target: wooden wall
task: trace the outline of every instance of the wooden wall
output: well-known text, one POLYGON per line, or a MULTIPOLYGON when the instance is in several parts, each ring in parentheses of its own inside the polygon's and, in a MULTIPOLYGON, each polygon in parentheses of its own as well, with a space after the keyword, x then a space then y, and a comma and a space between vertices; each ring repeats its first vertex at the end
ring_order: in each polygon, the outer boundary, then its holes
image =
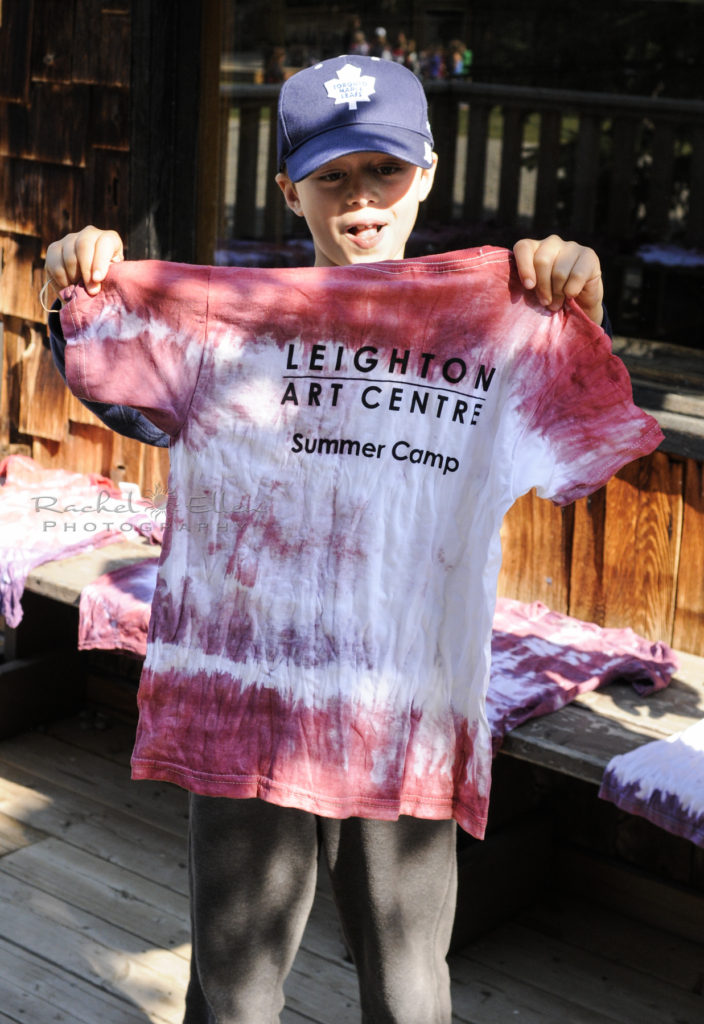
POLYGON ((501 594, 527 601, 539 600, 556 610, 609 627, 628 627, 654 641, 663 640, 680 649, 701 655, 704 645, 704 470, 701 463, 658 451, 625 467, 601 491, 566 508, 559 508, 531 493, 518 501, 506 518, 503 530, 504 559, 499 588, 501 594))
POLYGON ((45 251, 51 241, 89 222, 118 230, 126 242, 130 256, 193 259, 195 231, 194 159, 198 127, 198 66, 200 5, 181 0, 0 0, 0 340, 2 344, 2 390, 0 402, 0 452, 25 451, 42 464, 74 468, 137 481, 145 491, 167 481, 168 455, 113 434, 69 394, 55 370, 46 342, 46 315, 40 301, 45 251))

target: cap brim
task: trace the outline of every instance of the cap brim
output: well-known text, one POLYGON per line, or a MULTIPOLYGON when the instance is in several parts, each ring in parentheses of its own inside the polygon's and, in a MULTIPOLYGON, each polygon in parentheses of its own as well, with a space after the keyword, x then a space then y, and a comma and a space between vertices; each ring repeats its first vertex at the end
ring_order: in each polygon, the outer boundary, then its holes
POLYGON ((381 152, 424 168, 429 168, 432 164, 431 151, 427 136, 395 126, 354 123, 336 127, 318 135, 303 143, 286 157, 286 170, 291 180, 295 182, 303 179, 325 164, 342 156, 357 152, 381 152))

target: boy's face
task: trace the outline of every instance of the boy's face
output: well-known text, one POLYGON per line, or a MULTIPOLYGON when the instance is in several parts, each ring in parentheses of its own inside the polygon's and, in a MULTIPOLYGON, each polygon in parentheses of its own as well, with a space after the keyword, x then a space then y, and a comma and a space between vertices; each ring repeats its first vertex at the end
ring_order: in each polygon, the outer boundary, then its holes
POLYGON ((316 266, 336 266, 403 258, 406 243, 416 219, 419 204, 429 194, 435 171, 435 159, 432 168, 426 169, 380 152, 350 153, 323 165, 303 180, 292 183, 286 174, 279 174, 276 179, 290 208, 306 220, 314 241, 316 266))

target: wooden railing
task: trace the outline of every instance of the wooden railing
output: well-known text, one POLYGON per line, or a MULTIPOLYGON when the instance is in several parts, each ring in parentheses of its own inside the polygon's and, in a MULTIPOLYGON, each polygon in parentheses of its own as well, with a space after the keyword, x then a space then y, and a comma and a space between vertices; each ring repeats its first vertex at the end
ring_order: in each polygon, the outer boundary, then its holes
MULTIPOLYGON (((539 234, 556 229, 584 239, 595 235, 623 246, 636 241, 675 241, 687 247, 704 246, 704 102, 469 83, 450 82, 426 84, 435 141, 440 158, 435 186, 421 216, 424 221, 516 227, 539 234)), ((228 84, 221 87, 223 135, 222 159, 224 188, 220 234, 224 237, 279 241, 285 234, 295 233, 298 225, 288 217, 274 181, 277 86, 228 84)))

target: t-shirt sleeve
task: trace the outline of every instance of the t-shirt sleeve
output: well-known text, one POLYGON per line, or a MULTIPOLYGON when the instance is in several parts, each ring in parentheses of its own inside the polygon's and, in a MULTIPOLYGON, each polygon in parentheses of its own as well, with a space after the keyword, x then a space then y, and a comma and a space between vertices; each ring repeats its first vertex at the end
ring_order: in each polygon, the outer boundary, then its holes
POLYGON ((64 292, 61 322, 66 343, 65 356, 66 380, 73 393, 82 400, 131 407, 138 410, 160 429, 171 436, 178 434, 185 420, 198 379, 203 357, 207 328, 209 268, 188 266, 157 261, 129 261, 113 266, 100 292, 95 296, 89 296, 82 286, 73 286, 64 292))
POLYGON ((555 364, 548 385, 525 420, 526 426, 517 443, 514 462, 513 487, 515 498, 535 486, 538 495, 561 505, 567 504, 596 490, 626 464, 653 451, 664 438, 656 419, 634 405, 629 375, 621 360, 612 354, 609 338, 572 303, 565 313, 555 318, 550 346, 555 364))

